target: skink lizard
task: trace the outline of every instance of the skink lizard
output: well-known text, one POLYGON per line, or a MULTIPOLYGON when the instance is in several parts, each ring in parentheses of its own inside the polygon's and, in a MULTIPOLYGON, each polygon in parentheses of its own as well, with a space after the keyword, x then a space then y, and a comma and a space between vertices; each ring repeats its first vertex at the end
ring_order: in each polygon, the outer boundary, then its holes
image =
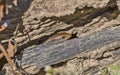
POLYGON ((72 34, 64 32, 60 32, 50 37, 49 38, 49 39, 45 41, 45 43, 54 42, 62 42, 71 38, 72 36, 72 34))

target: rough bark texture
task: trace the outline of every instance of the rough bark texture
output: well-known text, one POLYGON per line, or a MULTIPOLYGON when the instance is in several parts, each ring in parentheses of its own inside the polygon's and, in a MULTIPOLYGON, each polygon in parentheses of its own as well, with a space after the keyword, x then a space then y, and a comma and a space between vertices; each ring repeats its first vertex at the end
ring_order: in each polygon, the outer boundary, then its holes
MULTIPOLYGON (((93 61, 96 60, 95 65, 91 63, 88 63, 92 65, 92 67, 96 65, 105 65, 106 63, 110 63, 116 60, 117 59, 116 55, 112 54, 119 51, 119 46, 120 42, 119 43, 120 37, 119 32, 120 34, 120 29, 119 27, 112 29, 111 29, 107 29, 100 32, 97 32, 91 35, 89 35, 82 37, 78 39, 79 38, 69 40, 65 42, 56 44, 51 44, 51 43, 39 45, 32 48, 26 49, 23 54, 22 61, 21 61, 23 68, 28 68, 36 66, 37 69, 34 71, 39 70, 47 65, 55 64, 61 62, 65 62, 67 60, 75 58, 78 58, 79 61, 80 57, 82 59, 86 58, 87 59, 93 59, 93 61), (94 51, 93 50, 98 52, 94 53, 90 53, 90 55, 86 54, 85 53, 92 51, 94 51), (103 58, 108 58, 108 60, 109 61, 104 62, 105 59, 103 58), (112 59, 109 60, 109 58, 110 58, 112 59), (116 49, 117 47, 118 49, 116 49), (81 53, 82 51, 83 53, 81 53), (109 54, 106 54, 107 53, 109 54)), ((76 68, 78 67, 76 66, 75 66, 76 68)), ((28 71, 31 72, 33 71, 28 71)), ((84 64, 83 66, 85 66, 84 64)), ((74 74, 74 71, 73 72, 74 74)))
MULTIPOLYGON (((18 20, 12 22, 6 31, 2 32, 0 35, 4 37, 0 37, 2 39, 0 40, 7 39, 13 36, 13 32, 14 32, 17 25, 20 24, 19 35, 18 33, 18 38, 16 38, 16 41, 21 42, 21 44, 24 44, 30 42, 28 41, 37 40, 35 39, 40 40, 40 39, 44 40, 43 37, 51 36, 51 35, 56 33, 57 32, 62 31, 66 31, 70 33, 74 33, 77 32, 81 34, 81 32, 86 31, 86 26, 88 26, 91 28, 102 25, 102 28, 103 27, 107 25, 104 25, 104 21, 108 21, 106 19, 101 20, 102 22, 102 24, 100 23, 93 25, 95 24, 91 25, 94 27, 89 26, 89 24, 84 27, 77 28, 66 29, 69 27, 76 24, 76 22, 80 21, 80 22, 86 18, 88 16, 93 13, 95 13, 92 11, 98 11, 94 8, 104 8, 107 4, 109 1, 110 0, 102 1, 92 1, 92 2, 88 0, 80 1, 82 0, 76 0, 72 2, 72 0, 68 1, 62 0, 64 1, 58 0, 51 0, 53 1, 45 0, 34 0, 36 1, 29 0, 23 1, 25 0, 18 0, 18 6, 15 6, 11 7, 11 11, 10 9, 7 18, 8 16, 8 20, 9 19, 17 18, 18 20)), ((99 18, 96 18, 95 21, 91 22, 92 23, 96 22, 99 18)), ((86 22, 84 25, 88 23, 90 23, 86 21, 86 22)), ((97 17, 101 16, 99 15, 100 16, 95 16, 97 17)), ((109 22, 108 22, 108 23, 112 24, 109 22)), ((117 23, 119 22, 114 22, 117 23)), ((111 17, 113 17, 112 15, 111 17)), ((115 21, 117 21, 116 19, 115 21)), ((80 36, 79 34, 78 36, 80 36)))
POLYGON ((47 65, 53 65, 55 73, 55 75, 59 74, 62 75, 67 75, 71 74, 76 75, 99 75, 100 72, 98 66, 108 66, 109 64, 114 62, 115 64, 120 65, 119 62, 119 55, 120 35, 119 37, 120 29, 119 25, 120 23, 120 17, 119 13, 120 5, 120 1, 118 0, 91 0, 93 1, 87 0, 18 0, 17 5, 13 4, 12 1, 8 1, 9 5, 8 6, 9 8, 8 13, 6 18, 10 19, 14 19, 15 17, 15 20, 11 22, 8 28, 4 31, 0 33, 0 39, 2 43, 12 37, 14 32, 17 25, 20 25, 19 30, 18 36, 15 39, 18 43, 19 46, 22 51, 25 49, 21 60, 22 62, 21 64, 24 69, 29 73, 35 73, 39 70, 47 65), (41 44, 51 36, 59 32, 66 32, 72 34, 70 35, 75 34, 77 38, 72 37, 72 39, 64 42, 63 43, 53 44, 44 44, 36 46, 32 48, 31 48, 32 45, 41 44), (32 70, 37 66, 39 67, 35 70, 32 70), (62 63, 60 62, 64 62, 61 66, 57 66, 62 63), (26 49, 27 47, 31 47, 30 48, 26 49))

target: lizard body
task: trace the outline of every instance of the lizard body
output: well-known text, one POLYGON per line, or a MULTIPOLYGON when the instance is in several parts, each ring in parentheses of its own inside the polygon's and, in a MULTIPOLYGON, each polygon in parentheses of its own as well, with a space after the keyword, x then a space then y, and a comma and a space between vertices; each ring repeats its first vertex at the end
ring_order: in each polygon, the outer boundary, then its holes
POLYGON ((72 36, 72 34, 64 32, 60 32, 56 34, 48 38, 49 39, 45 41, 45 43, 52 42, 56 42, 54 41, 61 42, 62 42, 71 38, 72 36))

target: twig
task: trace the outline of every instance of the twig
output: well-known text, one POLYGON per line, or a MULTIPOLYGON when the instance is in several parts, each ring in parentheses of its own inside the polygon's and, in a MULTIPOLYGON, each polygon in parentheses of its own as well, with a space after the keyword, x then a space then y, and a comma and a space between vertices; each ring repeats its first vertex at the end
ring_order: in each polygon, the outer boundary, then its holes
POLYGON ((15 70, 15 66, 11 59, 10 58, 4 47, 3 48, 2 44, 0 44, 0 48, 5 57, 9 64, 13 72, 15 70))

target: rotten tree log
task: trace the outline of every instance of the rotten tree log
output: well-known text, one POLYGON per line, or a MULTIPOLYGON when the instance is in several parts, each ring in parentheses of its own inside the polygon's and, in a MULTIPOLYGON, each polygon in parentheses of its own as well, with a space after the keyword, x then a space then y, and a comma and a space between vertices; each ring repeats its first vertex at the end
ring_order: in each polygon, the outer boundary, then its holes
MULTIPOLYGON (((70 1, 62 0, 34 0, 36 1, 30 0, 18 0, 17 6, 15 7, 10 8, 9 12, 7 16, 8 19, 16 18, 17 16, 17 20, 11 23, 9 27, 5 31, 0 33, 0 36, 4 36, 0 38, 1 39, 3 43, 7 40, 12 37, 16 27, 19 23, 20 26, 18 35, 16 39, 15 39, 18 43, 20 50, 24 51, 23 55, 21 59, 22 63, 21 64, 23 69, 24 69, 29 73, 35 73, 46 65, 49 65, 58 63, 62 61, 67 61, 68 63, 66 64, 74 63, 75 68, 80 68, 80 69, 71 70, 74 73, 79 73, 75 75, 82 74, 78 72, 84 72, 82 71, 88 72, 89 68, 94 67, 100 65, 105 65, 114 61, 113 57, 118 58, 119 56, 119 34, 119 27, 120 21, 119 23, 120 18, 119 13, 119 5, 120 1, 112 0, 107 0, 103 1, 97 0, 98 1, 94 0, 92 2, 87 0, 82 1, 80 0, 68 0, 70 1), (29 49, 25 49, 30 46, 43 43, 45 41, 51 36, 59 32, 67 32, 71 34, 75 34, 80 38, 74 39, 72 39, 65 42, 56 44, 57 45, 51 44, 43 44, 29 49), (87 62, 91 62, 91 61, 95 63, 95 65, 88 66, 84 65, 82 67, 86 69, 85 70, 81 69, 81 64, 85 64, 87 62), (33 70, 36 66, 37 65, 38 66, 37 70, 33 70), (75 63, 79 65, 79 67, 75 66, 75 63), (109 59, 105 61, 104 60, 104 59, 109 59), (31 66, 30 69, 27 67, 31 66), (75 25, 81 25, 79 26, 75 27, 77 26, 75 25), (74 58, 73 60, 68 60, 71 59, 74 58), (107 61, 110 59, 112 61, 107 61), (28 61, 26 63, 26 60, 30 60, 28 61), (63 56, 61 55, 63 52, 63 56), (38 61, 36 60, 38 57, 38 61), (101 64, 97 63, 101 62, 101 64), (78 61, 83 61, 83 63, 82 62, 78 61), (72 61, 75 60, 75 62, 72 61), (64 44, 65 46, 62 45, 64 44), (27 56, 30 55, 32 56, 27 56)), ((66 65, 66 67, 70 67, 72 66, 66 65)), ((63 71, 58 70, 62 73, 63 71)), ((56 68, 55 69, 57 72, 56 68)))
MULTIPOLYGON (((47 65, 52 65, 57 64, 61 62, 65 62, 69 60, 75 60, 73 59, 78 58, 79 61, 80 59, 81 58, 92 59, 92 58, 97 60, 97 61, 101 63, 99 65, 103 65, 107 64, 112 63, 117 60, 119 60, 119 53, 118 55, 115 53, 119 52, 120 42, 120 34, 119 36, 120 31, 120 27, 118 25, 118 27, 107 29, 100 32, 96 32, 96 33, 79 38, 72 39, 64 42, 62 43, 54 43, 56 44, 51 43, 47 43, 35 46, 36 47, 25 49, 22 56, 21 63, 22 68, 28 72, 29 73, 33 73, 33 74, 39 71, 39 70, 47 65), (84 53, 87 53, 92 51, 98 51, 98 55, 97 53, 93 53, 90 55, 84 55, 84 53), (110 56, 112 59, 109 61, 104 62, 104 58, 108 58, 109 60, 110 56), (109 53, 108 55, 106 54, 107 52, 109 53)), ((97 67, 98 64, 96 64, 97 67)), ((77 66, 76 66, 74 67, 79 67, 77 66)))
POLYGON ((72 4, 74 3, 70 1, 65 2, 60 0, 56 1, 58 2, 54 1, 54 0, 49 3, 49 0, 48 1, 44 1, 40 0, 32 1, 33 0, 27 1, 19 0, 18 3, 19 6, 14 7, 14 5, 10 8, 8 15, 7 13, 7 18, 10 19, 16 18, 18 20, 13 21, 6 30, 0 33, 0 36, 4 36, 2 37, 0 37, 0 40, 4 41, 12 37, 16 27, 17 27, 18 23, 20 25, 18 37, 16 39, 20 46, 28 44, 26 45, 30 46, 31 44, 31 42, 33 42, 37 44, 40 43, 44 42, 48 37, 57 33, 57 32, 61 32, 64 31, 72 34, 77 33, 78 33, 77 37, 82 37, 79 34, 85 35, 83 34, 91 33, 97 31, 98 31, 98 27, 100 27, 99 31, 103 29, 112 25, 120 23, 118 21, 119 16, 118 18, 119 12, 118 14, 119 9, 115 0, 98 1, 101 6, 95 4, 96 1, 93 1, 93 5, 92 3, 88 6, 84 6, 90 3, 89 2, 83 1, 73 1, 76 2, 76 5, 72 4), (100 15, 108 19, 107 20, 103 18, 100 22, 96 23, 96 20, 99 20, 100 15), (59 5, 59 2, 63 2, 63 3, 60 7, 59 5), (56 8, 51 8, 52 4, 56 8), (117 19, 114 21, 114 24, 112 19, 117 19), (81 2, 86 4, 85 5, 81 4, 81 2), (78 27, 76 29, 76 25, 80 26, 78 27), (107 16, 103 16, 107 14, 105 13, 108 13, 107 16), (97 12, 102 11, 99 13, 97 12), (104 24, 101 26, 99 25, 104 24), (58 6, 59 6, 59 8, 57 8, 58 6), (68 8, 65 7, 68 6, 68 8), (64 11, 67 10, 67 12, 64 11), (55 4, 56 2, 56 5, 53 4, 55 4), (107 4, 109 5, 104 5, 107 4), (95 22, 94 20, 95 18, 95 22), (107 23, 107 27, 106 25, 107 23), (25 8, 22 8, 23 7, 25 8), (99 8, 96 8, 97 7, 99 8), (94 11, 96 12, 93 12, 94 11), (42 14, 43 13, 45 14, 42 14), (93 29, 95 30, 92 30, 93 29))

